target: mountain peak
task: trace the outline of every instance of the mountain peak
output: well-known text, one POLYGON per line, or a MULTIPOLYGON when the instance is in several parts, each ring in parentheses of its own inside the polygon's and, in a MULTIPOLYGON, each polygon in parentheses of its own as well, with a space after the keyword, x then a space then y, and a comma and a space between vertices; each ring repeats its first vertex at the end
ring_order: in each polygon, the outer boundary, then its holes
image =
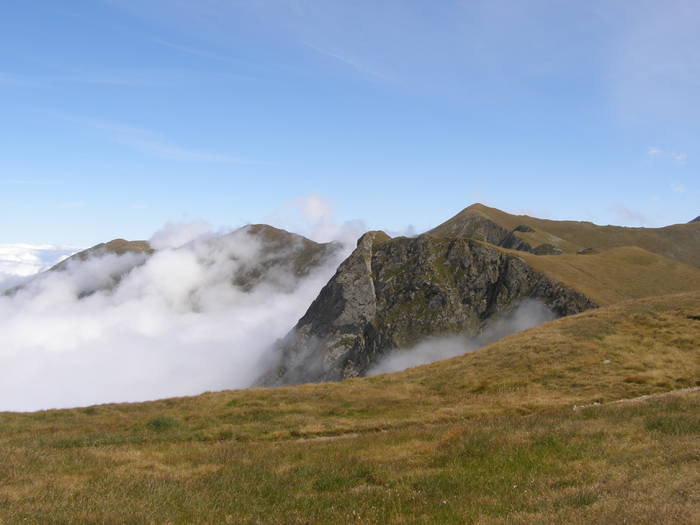
POLYGON ((700 216, 697 217, 689 222, 690 223, 700 222, 700 216))

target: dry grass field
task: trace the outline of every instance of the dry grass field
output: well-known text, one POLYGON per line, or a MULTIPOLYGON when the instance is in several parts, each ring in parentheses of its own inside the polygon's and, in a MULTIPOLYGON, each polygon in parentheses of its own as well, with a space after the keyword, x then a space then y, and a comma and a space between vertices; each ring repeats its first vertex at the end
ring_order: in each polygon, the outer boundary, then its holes
POLYGON ((696 387, 700 382, 700 292, 623 303, 548 323, 505 339, 470 354, 397 373, 330 384, 211 393, 194 397, 22 414, 0 413, 0 523, 696 523, 700 522, 700 391, 665 393, 696 387), (627 404, 613 402, 649 394, 656 396, 627 404))
POLYGON ((539 256, 524 252, 508 251, 522 258, 534 268, 584 294, 599 305, 607 305, 621 301, 689 291, 700 290, 700 269, 650 252, 637 247, 628 247, 612 248, 600 253, 585 255, 570 254, 539 256))

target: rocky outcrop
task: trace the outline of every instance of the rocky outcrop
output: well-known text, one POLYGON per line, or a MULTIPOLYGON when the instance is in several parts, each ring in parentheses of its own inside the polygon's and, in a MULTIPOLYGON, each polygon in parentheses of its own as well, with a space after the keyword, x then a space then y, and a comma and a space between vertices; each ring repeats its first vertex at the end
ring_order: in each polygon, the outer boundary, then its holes
POLYGON ((691 223, 700 222, 700 216, 699 216, 694 219, 689 222, 691 223))
POLYGON ((585 296, 535 271, 523 259, 476 240, 464 238, 442 238, 426 234, 415 238, 391 238, 382 232, 369 232, 360 239, 354 252, 341 264, 336 273, 291 332, 277 344, 266 372, 256 384, 263 386, 337 380, 363 375, 379 357, 395 348, 407 347, 430 335, 452 332, 477 334, 488 319, 500 312, 509 310, 523 298, 538 298, 560 316, 576 313, 597 306, 585 296))
POLYGON ((525 241, 517 236, 515 232, 529 232, 534 230, 523 225, 517 227, 511 231, 501 226, 492 220, 476 212, 468 213, 463 213, 426 233, 430 235, 445 238, 470 238, 484 241, 503 248, 532 252, 533 248, 525 241))
POLYGON ((535 247, 533 251, 534 255, 560 255, 564 253, 561 249, 551 244, 547 243, 543 243, 535 247))

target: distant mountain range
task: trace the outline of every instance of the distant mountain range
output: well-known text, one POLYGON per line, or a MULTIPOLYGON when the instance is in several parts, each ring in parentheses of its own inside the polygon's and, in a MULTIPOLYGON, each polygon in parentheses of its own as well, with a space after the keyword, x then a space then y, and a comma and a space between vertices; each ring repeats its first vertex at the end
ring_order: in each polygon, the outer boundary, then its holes
POLYGON ((264 386, 335 380, 364 375, 380 358, 395 349, 409 347, 427 336, 448 333, 477 335, 489 320, 509 311, 525 299, 538 298, 560 317, 624 300, 700 289, 700 222, 653 229, 595 225, 589 222, 555 221, 513 215, 476 203, 435 228, 415 238, 391 238, 383 232, 369 232, 360 239, 356 249, 346 260, 303 317, 277 347, 268 370, 256 384, 264 386))
MULTIPOLYGON (((411 347, 426 337, 450 333, 476 335, 492 320, 509 312, 526 299, 538 299, 559 317, 626 300, 700 289, 700 217, 690 222, 661 228, 633 228, 614 226, 599 226, 589 222, 547 220, 511 214, 476 203, 440 225, 417 237, 392 237, 381 231, 366 232, 290 333, 276 344, 256 385, 265 386, 337 380, 365 375, 374 364, 397 349, 411 347)), ((340 250, 338 243, 321 244, 292 233, 266 225, 250 225, 228 234, 203 241, 214 245, 253 239, 261 245, 258 257, 239 266, 230 283, 247 291, 281 273, 300 279, 340 250)), ((49 271, 67 271, 76 262, 107 254, 136 256, 126 273, 156 252, 147 242, 117 239, 75 254, 49 271)), ((107 288, 115 286, 124 275, 119 273, 108 280, 107 288)))

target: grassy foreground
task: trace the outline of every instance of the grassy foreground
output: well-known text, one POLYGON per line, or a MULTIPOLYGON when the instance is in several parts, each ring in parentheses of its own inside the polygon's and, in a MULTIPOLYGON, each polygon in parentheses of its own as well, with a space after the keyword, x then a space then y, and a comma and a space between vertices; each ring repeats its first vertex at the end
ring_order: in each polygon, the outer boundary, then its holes
POLYGON ((0 523, 596 523, 700 523, 700 392, 679 393, 628 403, 608 403, 615 400, 697 386, 700 379, 700 293, 692 293, 620 304, 543 325, 467 355, 399 373, 333 384, 211 393, 196 397, 25 414, 0 413, 0 523), (604 404, 573 411, 573 405, 604 404))

